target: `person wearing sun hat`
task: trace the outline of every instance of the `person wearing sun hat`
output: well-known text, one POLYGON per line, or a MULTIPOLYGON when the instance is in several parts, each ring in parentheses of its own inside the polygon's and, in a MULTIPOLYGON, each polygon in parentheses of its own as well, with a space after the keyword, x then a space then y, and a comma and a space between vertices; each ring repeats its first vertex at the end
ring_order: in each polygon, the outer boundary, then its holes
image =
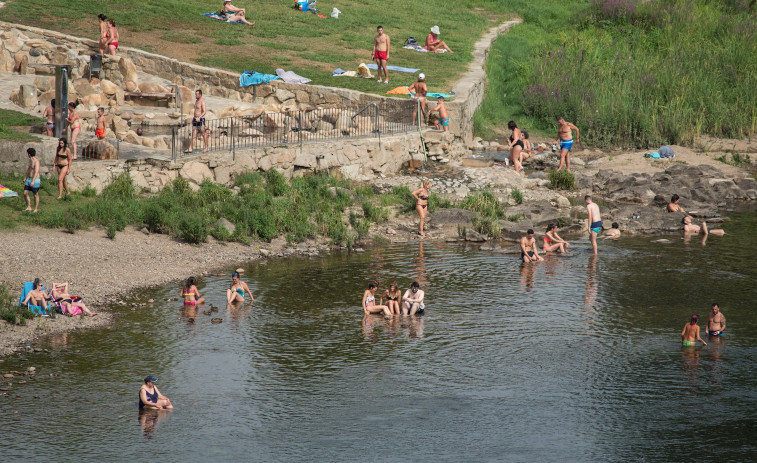
POLYGON ((172 409, 173 406, 169 398, 161 394, 155 384, 158 380, 154 376, 149 375, 144 379, 144 383, 141 387, 139 393, 139 409, 172 409))
MULTIPOLYGON (((428 90, 425 81, 426 76, 423 72, 418 75, 418 80, 409 86, 408 88, 414 100, 420 102, 421 110, 421 118, 425 120, 426 112, 426 97, 428 90)), ((414 106, 412 119, 414 125, 417 121, 416 119, 418 106, 417 102, 414 106)))
POLYGON ((452 53, 452 51, 445 43, 437 38, 440 33, 439 27, 435 25, 431 28, 429 33, 426 38, 424 49, 430 52, 439 53, 445 51, 452 53))

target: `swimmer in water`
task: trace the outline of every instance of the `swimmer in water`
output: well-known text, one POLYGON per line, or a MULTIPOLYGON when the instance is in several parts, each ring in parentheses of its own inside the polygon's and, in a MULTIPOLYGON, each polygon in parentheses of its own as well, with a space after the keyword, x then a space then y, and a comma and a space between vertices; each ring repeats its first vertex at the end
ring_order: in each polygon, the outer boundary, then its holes
POLYGON ((241 281, 238 272, 232 272, 232 283, 226 294, 228 303, 244 302, 245 298, 244 299, 245 290, 249 295, 252 303, 254 302, 254 298, 248 286, 245 282, 241 281))
POLYGON ((700 338, 700 329, 698 325, 698 315, 694 313, 691 317, 691 321, 685 325, 681 333, 682 341, 683 346, 694 346, 696 341, 697 340, 701 341, 706 347, 707 344, 700 338))
POLYGON ((685 234, 698 234, 703 236, 712 235, 716 235, 721 236, 725 234, 725 231, 721 229, 708 229, 706 223, 704 220, 701 222, 701 226, 693 225, 691 223, 691 216, 686 216, 682 218, 683 230, 685 234))
POLYGON ((368 284, 368 289, 364 291, 362 302, 363 307, 365 315, 376 313, 383 313, 388 318, 392 316, 392 313, 387 305, 376 305, 375 295, 378 285, 377 283, 373 282, 368 284))
POLYGON ((201 296, 195 284, 195 277, 190 277, 186 280, 185 284, 181 290, 181 295, 184 299, 184 306, 192 306, 197 304, 201 304, 205 302, 205 298, 201 296))
POLYGON ((615 239, 619 237, 620 237, 621 233, 619 229, 619 225, 616 221, 612 223, 612 228, 608 230, 604 233, 604 238, 607 239, 615 239))

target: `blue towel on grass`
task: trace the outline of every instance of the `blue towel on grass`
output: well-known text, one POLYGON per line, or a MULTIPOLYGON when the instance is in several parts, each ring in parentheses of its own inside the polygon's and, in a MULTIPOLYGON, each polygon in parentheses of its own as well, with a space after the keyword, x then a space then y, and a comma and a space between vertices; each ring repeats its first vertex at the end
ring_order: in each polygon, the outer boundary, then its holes
MULTIPOLYGON (((420 69, 400 67, 401 66, 393 66, 389 65, 391 66, 387 66, 387 70, 398 71, 396 72, 415 73, 421 70, 420 69)), ((373 70, 377 70, 378 68, 377 64, 373 63, 374 64, 366 64, 367 68, 373 70)))
POLYGON ((240 87, 245 87, 257 85, 279 79, 279 76, 275 75, 267 74, 263 74, 253 71, 244 71, 240 76, 239 83, 240 87))
POLYGON ((219 20, 224 22, 228 22, 232 24, 244 24, 240 21, 236 21, 232 22, 228 21, 224 18, 217 14, 217 12, 212 12, 214 13, 206 13, 202 14, 202 15, 207 17, 213 19, 219 20))
POLYGON ((440 93, 438 92, 433 92, 431 93, 427 93, 427 98, 440 98, 438 97, 451 98, 455 96, 451 94, 440 93))

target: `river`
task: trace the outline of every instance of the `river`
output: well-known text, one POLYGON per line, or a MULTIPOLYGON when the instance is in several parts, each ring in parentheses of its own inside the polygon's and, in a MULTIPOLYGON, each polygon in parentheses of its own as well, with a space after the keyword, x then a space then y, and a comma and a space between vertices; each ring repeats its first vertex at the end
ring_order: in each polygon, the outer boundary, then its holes
POLYGON ((256 297, 254 307, 228 310, 223 303, 228 276, 202 278, 199 288, 209 301, 194 314, 165 299, 178 295, 177 286, 143 290, 138 299, 160 301, 153 307, 114 307, 118 327, 56 336, 39 345, 53 354, 25 354, 7 358, 0 370, 23 370, 34 364, 38 375, 0 395, 0 418, 4 422, 0 453, 2 461, 285 461, 454 461, 575 462, 676 461, 716 458, 720 461, 753 461, 757 453, 757 351, 755 214, 744 214, 725 226, 728 235, 683 243, 679 236, 669 236, 670 243, 652 243, 657 237, 625 237, 616 242, 601 242, 599 258, 591 257, 585 237, 576 239, 571 256, 553 257, 538 265, 521 265, 515 256, 491 255, 463 245, 434 243, 377 246, 362 254, 336 254, 319 258, 292 258, 248 265, 244 276, 256 297), (396 278, 403 290, 416 279, 427 292, 427 313, 421 317, 388 321, 376 316, 363 325, 360 298, 368 280, 378 279, 383 289, 396 278), (725 336, 706 339, 708 347, 681 348, 680 331, 694 311, 705 321, 711 302, 719 302, 728 324, 725 336), (174 411, 139 415, 136 394, 147 373, 159 377, 158 387, 177 405, 174 411), (212 304, 220 311, 206 316, 212 304))

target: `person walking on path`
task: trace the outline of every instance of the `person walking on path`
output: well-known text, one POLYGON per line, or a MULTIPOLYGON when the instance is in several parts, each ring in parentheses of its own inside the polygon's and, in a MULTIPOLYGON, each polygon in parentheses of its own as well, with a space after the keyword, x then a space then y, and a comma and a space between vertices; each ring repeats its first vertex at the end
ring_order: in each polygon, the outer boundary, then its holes
POLYGON ((109 18, 108 23, 108 34, 107 53, 114 56, 116 55, 116 50, 118 49, 120 36, 117 28, 115 20, 109 18))
POLYGON ((560 162, 557 170, 561 170, 564 164, 567 171, 570 171, 570 164, 569 155, 573 145, 572 131, 575 130, 576 134, 575 142, 579 144, 580 140, 579 129, 573 124, 567 121, 562 116, 557 117, 558 127, 558 133, 555 143, 559 142, 560 146, 560 162))
POLYGON ((109 27, 106 15, 101 13, 97 16, 99 24, 99 54, 104 55, 107 50, 109 40, 109 27))
POLYGON ((694 313, 691 317, 691 321, 685 325, 681 333, 682 341, 683 346, 687 347, 694 346, 696 341, 697 340, 701 341, 705 346, 707 345, 700 336, 700 329, 698 325, 698 315, 694 313))
POLYGON ((208 140, 209 134, 205 126, 206 123, 205 118, 207 111, 207 106, 201 89, 196 89, 195 94, 196 100, 194 106, 194 113, 192 121, 192 136, 189 151, 191 153, 196 143, 198 129, 203 140, 204 147, 204 151, 208 151, 208 140))
POLYGON ((726 320, 724 316, 720 311, 719 305, 717 303, 713 303, 711 312, 709 313, 706 328, 706 333, 712 336, 717 336, 721 335, 726 328, 726 320))
POLYGON ((377 34, 374 38, 374 42, 372 52, 372 59, 377 62, 378 72, 378 82, 382 82, 382 70, 384 77, 384 83, 388 85, 388 77, 387 62, 390 50, 390 37, 386 34, 384 32, 383 26, 379 25, 377 28, 377 34))
POLYGON ((37 213, 39 204, 40 174, 40 162, 36 156, 36 150, 33 148, 27 148, 27 156, 29 161, 24 182, 24 194, 27 206, 26 211, 37 213), (30 193, 34 195, 35 205, 32 211, 30 193))
POLYGON ((602 230, 602 222, 598 205, 592 202, 591 196, 587 195, 586 194, 585 199, 588 214, 589 228, 589 236, 595 256, 598 253, 596 240, 598 235, 602 230))
POLYGON ((66 177, 69 173, 71 169, 72 159, 72 155, 66 138, 60 138, 58 146, 56 149, 56 156, 54 162, 54 169, 58 174, 58 187, 59 193, 58 200, 63 198, 64 187, 68 196, 70 193, 66 177))

